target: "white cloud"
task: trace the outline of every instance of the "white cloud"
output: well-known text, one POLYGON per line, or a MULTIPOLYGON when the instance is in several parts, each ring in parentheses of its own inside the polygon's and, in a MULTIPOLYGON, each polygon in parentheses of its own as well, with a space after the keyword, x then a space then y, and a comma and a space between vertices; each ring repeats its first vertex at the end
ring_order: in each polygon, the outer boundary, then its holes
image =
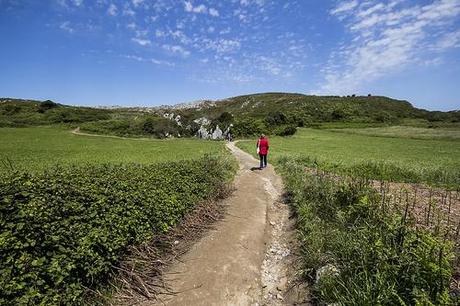
POLYGON ((224 29, 219 32, 219 34, 223 35, 225 34, 229 34, 231 32, 231 28, 229 27, 228 27, 224 29))
POLYGON ((134 30, 136 29, 136 24, 133 22, 130 23, 125 26, 129 29, 134 30))
POLYGON ((332 15, 336 15, 342 13, 347 12, 353 9, 358 6, 358 1, 356 0, 351 0, 347 1, 343 1, 338 5, 330 12, 332 15))
POLYGON ((350 1, 342 2, 334 9, 330 13, 344 22, 351 36, 346 43, 344 42, 336 51, 331 53, 329 61, 323 71, 325 81, 320 87, 320 92, 330 94, 345 94, 357 90, 367 83, 392 73, 401 71, 413 64, 430 62, 423 59, 429 56, 430 49, 440 51, 460 45, 460 31, 448 32, 454 18, 460 15, 460 0, 437 0, 424 6, 418 5, 409 5, 406 1, 396 0, 385 4, 367 1, 359 5, 358 1, 350 1), (446 33, 438 41, 436 33, 446 33))
POLYGON ((203 4, 197 5, 199 6, 194 7, 190 1, 184 1, 184 8, 186 12, 197 13, 207 13, 208 11, 205 5, 203 4))
POLYGON ((162 37, 166 36, 166 33, 162 31, 157 29, 155 32, 156 37, 162 37))
POLYGON ((140 62, 144 62, 151 63, 158 65, 170 66, 171 67, 175 66, 175 64, 167 61, 155 59, 156 58, 144 58, 139 56, 133 55, 124 55, 122 57, 140 62))
POLYGON ((448 33, 443 35, 443 36, 436 44, 435 49, 439 51, 443 51, 447 49, 453 48, 460 47, 460 30, 456 30, 458 31, 448 33))
POLYGON ((78 7, 83 6, 83 0, 56 0, 59 5, 63 7, 68 9, 72 7, 72 6, 76 6, 78 7))
POLYGON ((210 8, 209 10, 209 14, 214 17, 218 17, 219 15, 219 14, 218 10, 214 9, 215 8, 210 8))
POLYGON ((149 33, 148 30, 137 30, 135 31, 136 37, 146 37, 148 34, 149 33))
POLYGON ((75 29, 71 27, 70 22, 68 21, 64 22, 59 26, 60 29, 72 34, 73 33, 75 32, 75 29))
POLYGON ((147 39, 136 38, 132 38, 132 42, 133 41, 137 43, 142 46, 144 46, 151 45, 151 41, 147 39))
POLYGON ((143 4, 144 0, 132 0, 133 5, 136 7, 142 4, 143 4))
POLYGON ((118 9, 116 5, 112 3, 111 5, 110 3, 109 9, 108 7, 107 14, 109 14, 111 16, 116 16, 118 13, 118 9))
POLYGON ((123 10, 123 15, 130 16, 132 17, 135 16, 136 12, 135 14, 135 11, 128 7, 123 10))
POLYGON ((184 57, 186 57, 190 55, 190 51, 189 51, 185 49, 181 46, 177 45, 170 45, 166 44, 162 46, 163 48, 164 49, 174 54, 178 54, 184 57))
POLYGON ((258 6, 262 6, 265 5, 266 1, 264 0, 240 0, 240 5, 244 7, 248 6, 252 4, 254 4, 258 6))
POLYGON ((72 3, 76 6, 81 6, 83 4, 83 0, 72 0, 72 3))
POLYGON ((185 8, 184 8, 186 12, 191 12, 193 11, 193 7, 192 3, 188 1, 184 1, 184 4, 185 8))
POLYGON ((241 46, 241 42, 235 39, 219 39, 215 40, 207 39, 207 38, 202 40, 202 48, 203 48, 216 51, 218 53, 226 53, 238 50, 241 46))
POLYGON ((193 12, 198 13, 206 13, 207 11, 207 9, 205 5, 201 4, 199 5, 198 6, 193 8, 193 12))

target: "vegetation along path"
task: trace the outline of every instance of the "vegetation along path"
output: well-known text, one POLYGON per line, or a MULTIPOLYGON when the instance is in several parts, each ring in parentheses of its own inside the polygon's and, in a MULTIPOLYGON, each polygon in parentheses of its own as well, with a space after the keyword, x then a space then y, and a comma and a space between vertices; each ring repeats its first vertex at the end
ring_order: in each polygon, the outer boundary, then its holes
MULTIPOLYGON (((293 245, 293 226, 289 223, 288 208, 279 201, 282 190, 281 179, 270 165, 264 170, 255 169, 258 163, 253 157, 236 147, 233 142, 226 145, 239 161, 240 168, 235 181, 235 193, 225 200, 228 206, 225 218, 217 223, 213 229, 192 247, 190 251, 172 265, 166 273, 167 286, 176 294, 160 296, 156 303, 162 305, 274 305, 287 303, 290 297, 298 300, 299 290, 292 290, 290 268, 294 259, 289 247, 293 245)), ((146 305, 152 305, 150 300, 146 305)))

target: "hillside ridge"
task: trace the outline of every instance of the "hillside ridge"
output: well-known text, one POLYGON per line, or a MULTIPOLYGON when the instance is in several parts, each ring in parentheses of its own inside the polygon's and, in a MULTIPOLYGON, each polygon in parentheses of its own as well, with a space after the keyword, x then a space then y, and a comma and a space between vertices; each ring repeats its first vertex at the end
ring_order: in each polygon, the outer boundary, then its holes
POLYGON ((263 133, 284 136, 294 134, 297 127, 314 127, 328 123, 342 123, 350 125, 389 125, 406 124, 427 127, 435 127, 440 124, 458 124, 460 120, 460 111, 430 111, 414 107, 410 102, 382 96, 319 96, 296 93, 269 92, 243 95, 217 100, 201 100, 188 103, 150 107, 128 107, 106 108, 72 106, 60 104, 49 100, 43 101, 0 98, 0 127, 14 127, 57 124, 68 124, 73 128, 80 127, 85 132, 123 136, 144 136, 161 138, 198 136, 204 138, 221 139, 231 130, 234 136, 245 136, 263 133))

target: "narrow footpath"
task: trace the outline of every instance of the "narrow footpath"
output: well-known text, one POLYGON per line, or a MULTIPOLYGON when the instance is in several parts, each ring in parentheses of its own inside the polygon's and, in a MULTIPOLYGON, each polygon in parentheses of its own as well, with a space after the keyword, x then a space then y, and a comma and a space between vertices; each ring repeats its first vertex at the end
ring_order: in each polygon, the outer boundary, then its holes
POLYGON ((294 258, 290 249, 295 243, 293 226, 290 220, 288 207, 279 200, 282 194, 282 181, 271 165, 262 170, 256 169, 258 161, 248 154, 236 147, 234 143, 228 143, 227 147, 238 160, 240 168, 235 179, 235 192, 225 200, 228 207, 225 218, 220 221, 181 258, 165 272, 166 285, 176 294, 170 295, 161 295, 157 301, 149 301, 142 305, 284 305, 297 304, 306 298, 305 290, 298 290, 290 281, 295 278, 294 258))

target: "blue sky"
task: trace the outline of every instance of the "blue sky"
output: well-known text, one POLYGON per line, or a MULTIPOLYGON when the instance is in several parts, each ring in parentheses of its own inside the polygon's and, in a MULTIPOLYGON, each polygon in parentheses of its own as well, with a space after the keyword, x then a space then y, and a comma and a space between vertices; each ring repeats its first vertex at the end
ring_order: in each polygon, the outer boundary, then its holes
POLYGON ((460 109, 460 0, 337 0, 219 0, 41 0, 0 0, 0 97, 50 99, 63 103, 77 105, 99 105, 148 106, 186 102, 202 99, 219 99, 249 93, 276 91, 323 95, 372 94, 404 99, 421 108, 441 110, 460 109))

